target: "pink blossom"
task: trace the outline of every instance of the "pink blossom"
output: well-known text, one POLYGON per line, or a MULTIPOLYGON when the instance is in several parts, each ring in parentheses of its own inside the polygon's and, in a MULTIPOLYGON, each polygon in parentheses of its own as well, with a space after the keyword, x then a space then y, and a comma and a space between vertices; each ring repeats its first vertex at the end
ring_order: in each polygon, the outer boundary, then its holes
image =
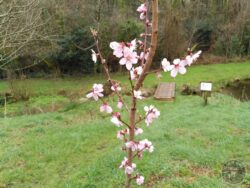
POLYGON ((193 59, 192 59, 191 55, 187 55, 185 58, 185 59, 182 60, 182 61, 184 65, 184 66, 189 65, 189 66, 193 63, 193 59))
POLYGON ((141 50, 144 46, 144 42, 143 42, 140 40, 137 41, 138 43, 141 50))
MULTIPOLYGON (((121 140, 123 140, 126 134, 129 134, 129 129, 123 129, 125 130, 121 130, 117 132, 117 138, 121 140)), ((133 147, 134 150, 136 147, 136 143, 128 142, 125 144, 127 148, 133 147)), ((138 135, 143 133, 143 130, 140 128, 135 128, 135 135, 138 135)))
POLYGON ((149 20, 146 20, 146 24, 148 28, 150 26, 151 28, 152 24, 149 20))
POLYGON ((112 91, 121 91, 121 86, 120 88, 119 84, 116 83, 112 85, 111 88, 112 91))
POLYGON ((118 62, 122 65, 126 65, 126 68, 129 70, 131 70, 133 64, 137 64, 138 60, 137 57, 137 53, 132 51, 130 48, 126 47, 124 49, 124 57, 118 62))
POLYGON ((142 156, 142 151, 138 151, 137 156, 139 161, 140 159, 141 161, 143 154, 142 156))
POLYGON ((140 14, 140 18, 141 20, 145 19, 147 10, 147 7, 145 3, 143 4, 141 4, 137 9, 137 10, 140 14))
POLYGON ((154 150, 154 147, 155 146, 151 145, 148 150, 151 154, 154 150))
POLYGON ((131 78, 131 80, 134 80, 140 76, 138 75, 141 75, 143 71, 143 68, 140 66, 139 66, 135 68, 132 68, 130 72, 131 78))
POLYGON ((122 100, 119 100, 117 104, 117 108, 122 109, 123 105, 123 104, 122 100))
POLYGON ((143 99, 142 95, 141 97, 142 93, 139 89, 138 91, 134 90, 134 97, 138 99, 143 99))
POLYGON ((137 46, 136 42, 137 42, 135 38, 134 40, 133 40, 129 43, 127 43, 127 44, 132 51, 136 50, 137 46))
POLYGON ((137 149, 137 144, 135 142, 131 141, 130 141, 126 143, 125 142, 125 146, 133 151, 136 151, 137 149))
POLYGON ((120 168, 124 168, 125 169, 125 173, 128 174, 132 174, 133 173, 135 168, 136 168, 136 164, 134 163, 133 162, 131 166, 128 165, 128 161, 127 157, 124 157, 124 160, 122 161, 120 166, 118 167, 120 168))
POLYGON ((143 133, 143 129, 139 128, 135 128, 135 135, 138 135, 143 133))
POLYGON ((145 33, 141 33, 140 36, 140 37, 144 37, 146 34, 145 33))
POLYGON ((113 107, 109 106, 105 101, 100 108, 100 112, 103 112, 112 113, 112 108, 113 107))
POLYGON ((123 140, 125 135, 124 136, 123 132, 119 131, 117 133, 117 138, 121 140, 123 140))
POLYGON ((165 58, 164 58, 161 63, 162 65, 162 69, 163 67, 164 72, 171 71, 174 67, 174 65, 170 65, 170 62, 165 58))
POLYGON ((97 61, 97 56, 96 52, 92 49, 91 48, 92 56, 91 54, 93 62, 96 63, 97 61))
POLYGON ((132 163, 132 165, 130 166, 126 166, 125 169, 125 173, 128 174, 132 174, 133 173, 135 168, 136 168, 136 164, 132 163))
POLYGON ((171 71, 171 75, 172 77, 176 77, 178 73, 183 74, 187 73, 186 72, 186 70, 184 62, 179 59, 175 59, 173 62, 174 67, 173 68, 171 71))
POLYGON ((120 120, 120 113, 118 112, 116 112, 112 114, 111 122, 117 126, 118 127, 122 126, 122 122, 120 120))
POLYGON ((194 61, 196 61, 200 56, 202 52, 201 50, 192 55, 193 62, 194 61))
POLYGON ((112 42, 110 44, 110 48, 114 50, 113 52, 113 56, 114 54, 117 58, 121 58, 123 55, 123 51, 125 46, 124 43, 112 42))
POLYGON ((154 146, 152 145, 152 141, 151 143, 148 139, 143 139, 145 140, 140 141, 138 145, 138 150, 141 151, 145 151, 148 150, 151 154, 154 150, 154 146))
POLYGON ((146 61, 149 55, 149 53, 147 51, 144 56, 144 52, 141 52, 140 57, 141 60, 143 60, 143 57, 146 61))
POLYGON ((146 18, 146 12, 144 13, 143 11, 140 15, 140 19, 143 20, 146 18))
POLYGON ((146 106, 144 108, 145 113, 146 111, 146 117, 145 122, 147 125, 148 127, 149 125, 149 124, 153 122, 153 119, 155 119, 159 117, 160 115, 160 111, 159 111, 152 105, 148 106, 150 107, 146 106))
POLYGON ((117 138, 121 140, 123 140, 126 134, 129 134, 129 129, 123 129, 125 130, 121 130, 117 132, 117 138))
POLYGON ((191 51, 189 54, 190 55, 187 55, 183 61, 184 61, 184 65, 189 65, 190 66, 193 62, 197 61, 197 60, 200 56, 202 52, 201 50, 199 51, 194 54, 193 55, 191 51))
POLYGON ((102 95, 103 89, 103 85, 101 84, 94 84, 93 87, 92 92, 86 95, 87 98, 92 98, 93 96, 94 100, 98 101, 97 100, 99 99, 97 98, 103 97, 103 93, 102 95))
POLYGON ((143 12, 147 12, 147 7, 145 3, 143 4, 141 4, 137 9, 137 10, 139 13, 143 12))
POLYGON ((128 161, 127 157, 124 157, 124 159, 121 163, 120 167, 118 168, 125 168, 125 166, 127 166, 128 161))
POLYGON ((144 177, 142 176, 137 176, 136 178, 136 182, 138 185, 142 185, 144 182, 144 177))

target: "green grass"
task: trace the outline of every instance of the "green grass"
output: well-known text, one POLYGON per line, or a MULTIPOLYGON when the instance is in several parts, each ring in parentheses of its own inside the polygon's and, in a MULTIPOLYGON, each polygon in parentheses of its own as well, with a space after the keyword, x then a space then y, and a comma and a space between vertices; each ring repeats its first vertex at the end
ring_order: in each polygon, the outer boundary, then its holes
MULTIPOLYGON (((0 117, 0 187, 52 187, 64 188, 86 187, 122 187, 124 182, 124 172, 117 167, 125 155, 119 150, 123 143, 116 139, 117 128, 110 123, 110 118, 98 112, 99 104, 93 101, 80 103, 78 99, 71 99, 71 93, 78 92, 84 96, 94 82, 99 82, 103 80, 100 75, 92 78, 52 80, 29 80, 29 88, 33 91, 30 101, 8 104, 8 108, 12 108, 12 116, 5 119, 0 117), (44 110, 51 107, 52 102, 63 105, 58 109, 38 114, 20 113, 25 106, 30 109, 39 107, 44 110), (68 91, 65 95, 57 94, 62 91, 68 91)), ((149 127, 144 126, 144 134, 138 138, 147 138, 153 142, 156 150, 152 153, 144 153, 143 161, 136 161, 138 170, 145 176, 145 187, 213 188, 250 187, 250 102, 241 102, 231 97, 214 92, 207 107, 203 105, 203 100, 197 96, 181 96, 178 91, 175 103, 156 101, 151 98, 140 101, 138 111, 143 114, 143 105, 154 104, 161 112, 161 116, 149 127), (221 177, 222 164, 231 159, 236 159, 242 161, 246 167, 248 172, 242 184, 232 186, 224 182, 221 177)), ((209 80, 214 82, 215 90, 228 81, 238 78, 250 77, 250 62, 240 64, 225 64, 191 67, 187 75, 172 79, 165 75, 163 81, 175 81, 179 89, 184 82, 196 86, 201 80, 209 80)), ((159 82, 153 76, 149 76, 144 87, 151 87, 159 82)), ((0 89, 8 90, 7 82, 0 82, 0 89)), ((124 83, 126 76, 114 75, 116 79, 124 83)))
MULTIPOLYGON (((169 73, 165 73, 164 72, 162 81, 174 81, 176 82, 178 87, 180 87, 184 84, 189 84, 192 86, 198 86, 201 81, 212 81, 214 84, 215 89, 217 89, 221 86, 227 83, 227 82, 242 78, 250 77, 250 62, 246 62, 244 63, 238 63, 222 64, 218 64, 204 65, 194 66, 189 68, 187 74, 183 76, 178 76, 174 79, 169 76, 169 73)), ((152 75, 148 77, 147 78, 145 86, 146 85, 151 85, 155 82, 156 78, 152 75)))

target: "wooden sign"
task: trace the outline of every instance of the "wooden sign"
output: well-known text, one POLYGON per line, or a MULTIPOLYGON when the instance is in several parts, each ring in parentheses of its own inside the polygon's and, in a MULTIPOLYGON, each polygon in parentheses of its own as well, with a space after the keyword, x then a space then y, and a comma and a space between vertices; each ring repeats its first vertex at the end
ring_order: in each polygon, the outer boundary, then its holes
POLYGON ((176 84, 172 82, 173 83, 160 83, 157 88, 154 96, 155 99, 165 101, 174 101, 175 97, 175 92, 176 84))

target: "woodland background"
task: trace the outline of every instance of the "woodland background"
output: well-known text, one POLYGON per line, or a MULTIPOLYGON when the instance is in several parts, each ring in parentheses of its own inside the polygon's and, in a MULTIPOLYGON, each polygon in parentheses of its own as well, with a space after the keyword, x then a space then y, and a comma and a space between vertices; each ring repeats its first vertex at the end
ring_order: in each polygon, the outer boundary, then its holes
MULTIPOLYGON (((138 18, 138 14, 135 10, 141 2, 133 0, 15 0, 0 0, 0 78, 23 76, 28 77, 39 77, 50 76, 61 77, 67 75, 76 76, 99 73, 102 71, 99 64, 95 65, 91 60, 91 54, 90 50, 94 45, 90 32, 90 27, 98 29, 100 37, 101 47, 107 58, 108 63, 112 72, 120 71, 121 69, 117 61, 112 55, 109 45, 110 41, 129 41, 137 38, 143 30, 143 25, 138 18)), ((158 47, 153 68, 159 66, 160 60, 164 57, 172 59, 183 55, 188 47, 196 46, 197 50, 203 50, 204 54, 200 63, 206 63, 204 64, 225 62, 231 59, 249 59, 250 51, 250 0, 160 0, 160 10, 159 14, 160 22, 158 47)))

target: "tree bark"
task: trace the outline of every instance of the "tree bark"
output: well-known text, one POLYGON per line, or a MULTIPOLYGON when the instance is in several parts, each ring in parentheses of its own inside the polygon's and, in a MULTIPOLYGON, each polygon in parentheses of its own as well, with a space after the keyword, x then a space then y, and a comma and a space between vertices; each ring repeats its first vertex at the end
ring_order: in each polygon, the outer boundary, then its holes
POLYGON ((157 45, 158 33, 158 0, 152 0, 152 30, 151 43, 150 48, 149 55, 143 69, 143 71, 141 75, 136 83, 135 88, 133 89, 137 90, 141 87, 144 80, 150 68, 153 61, 153 60, 155 53, 157 45))
MULTIPOLYGON (((129 135, 129 139, 130 141, 134 141, 135 122, 136 110, 136 99, 132 93, 131 101, 132 99, 132 103, 130 111, 130 122, 129 135)), ((131 166, 132 166, 133 156, 133 152, 131 148, 130 147, 127 154, 128 156, 128 165, 131 166)), ((131 186, 131 178, 132 178, 130 174, 127 174, 127 177, 126 188, 130 188, 131 186)))
MULTIPOLYGON (((134 88, 132 88, 131 106, 130 113, 130 117, 129 115, 130 120, 129 141, 134 141, 135 122, 136 116, 136 99, 134 96, 134 90, 138 90, 142 85, 143 82, 152 63, 155 53, 157 45, 158 29, 158 0, 152 0, 152 33, 150 49, 148 58, 145 64, 144 65, 143 72, 136 83, 136 84, 134 88)), ((127 154, 128 162, 128 166, 132 166, 133 156, 134 158, 133 152, 131 148, 129 148, 127 154)), ((130 176, 132 175, 127 174, 126 188, 131 188, 131 181, 133 177, 130 176)))

